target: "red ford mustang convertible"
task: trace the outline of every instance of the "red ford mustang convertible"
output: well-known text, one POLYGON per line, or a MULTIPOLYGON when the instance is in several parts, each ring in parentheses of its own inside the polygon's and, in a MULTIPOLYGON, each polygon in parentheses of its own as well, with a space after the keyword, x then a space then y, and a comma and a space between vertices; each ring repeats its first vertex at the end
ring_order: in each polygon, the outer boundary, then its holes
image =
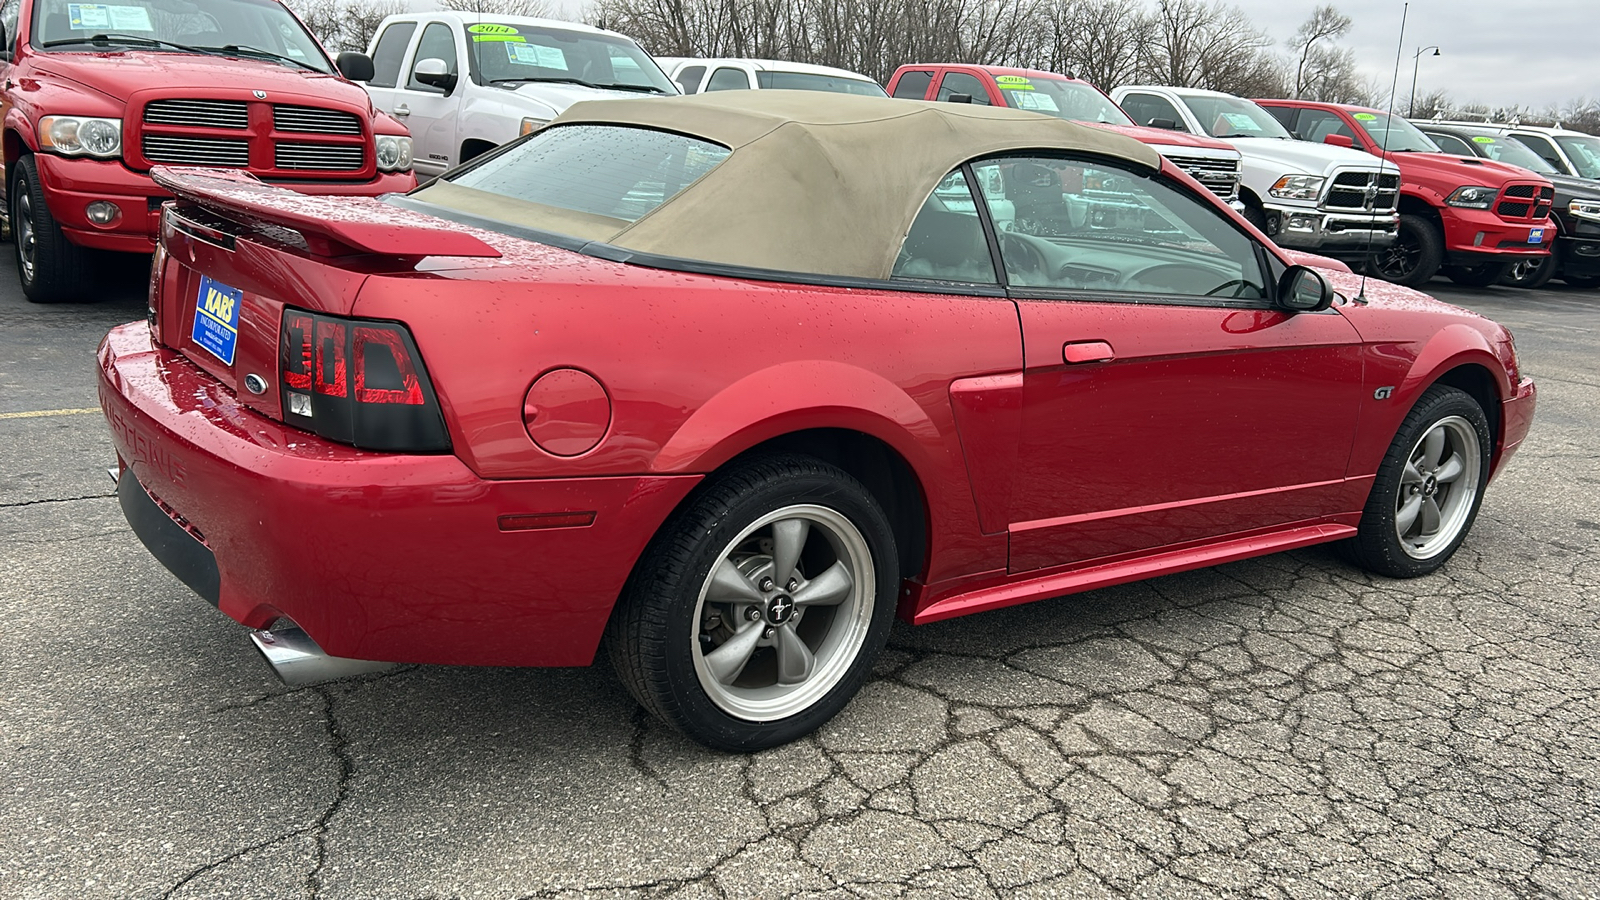
POLYGON ((1409 290, 1296 264, 1207 191, 1139 142, 1028 111, 798 92, 750 91, 661 100, 592 102, 406 196, 379 200, 306 197, 215 170, 156 170, 177 200, 165 210, 147 321, 115 328, 100 347, 100 394, 120 459, 119 500, 136 534, 178 578, 246 627, 286 678, 349 672, 362 661, 524 666, 589 665, 602 644, 640 704, 708 746, 746 751, 798 738, 838 713, 866 678, 896 614, 914 624, 1334 540, 1367 570, 1402 578, 1441 567, 1468 533, 1488 482, 1526 435, 1535 401, 1504 327, 1409 290))

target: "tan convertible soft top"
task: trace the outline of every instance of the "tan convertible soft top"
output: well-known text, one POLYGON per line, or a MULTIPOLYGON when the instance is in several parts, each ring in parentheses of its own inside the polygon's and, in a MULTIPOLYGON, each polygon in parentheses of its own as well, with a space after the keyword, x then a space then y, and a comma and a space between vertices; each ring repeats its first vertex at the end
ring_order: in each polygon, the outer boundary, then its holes
POLYGON ((802 91, 744 90, 681 97, 586 101, 573 106, 547 127, 584 123, 634 125, 682 133, 729 147, 733 153, 699 180, 634 223, 559 210, 439 181, 413 195, 418 199, 507 222, 603 242, 643 253, 774 270, 881 279, 890 275, 898 251, 920 207, 943 176, 967 160, 1003 152, 1033 150, 1079 151, 1114 157, 1151 170, 1159 167, 1159 155, 1146 145, 1120 135, 1041 114, 1005 108, 802 91))

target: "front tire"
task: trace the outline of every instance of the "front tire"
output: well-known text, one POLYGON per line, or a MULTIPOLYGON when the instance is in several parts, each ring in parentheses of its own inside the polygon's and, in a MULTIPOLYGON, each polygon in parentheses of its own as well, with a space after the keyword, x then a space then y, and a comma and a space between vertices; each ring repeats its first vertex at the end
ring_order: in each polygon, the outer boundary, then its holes
POLYGON ((1399 578, 1412 578, 1435 572, 1454 554, 1469 531, 1477 513, 1489 475, 1492 438, 1484 411, 1471 396, 1454 387, 1435 385, 1426 390, 1401 425, 1377 473, 1356 535, 1343 546, 1353 562, 1374 573, 1399 578))
POLYGON ((818 728, 845 707, 868 676, 892 625, 899 578, 897 549, 887 517, 868 489, 844 471, 808 456, 782 456, 748 462, 721 476, 662 528, 637 566, 606 632, 609 653, 620 678, 643 707, 695 740, 719 751, 754 751, 795 740, 818 728))
POLYGON ((1446 276, 1459 285, 1478 288, 1488 287, 1499 283, 1506 277, 1511 264, 1503 262, 1486 262, 1468 266, 1450 266, 1445 269, 1446 276))
POLYGON ((1404 214, 1399 217, 1398 231, 1395 242, 1389 247, 1373 252, 1368 259, 1369 270, 1382 279, 1408 287, 1418 287, 1428 282, 1442 267, 1444 256, 1443 236, 1430 220, 1420 216, 1404 214))
POLYGON ((78 302, 89 298, 90 268, 86 250, 69 242, 47 206, 34 157, 25 154, 14 165, 12 179, 8 190, 11 224, 18 272, 25 296, 33 303, 78 302))

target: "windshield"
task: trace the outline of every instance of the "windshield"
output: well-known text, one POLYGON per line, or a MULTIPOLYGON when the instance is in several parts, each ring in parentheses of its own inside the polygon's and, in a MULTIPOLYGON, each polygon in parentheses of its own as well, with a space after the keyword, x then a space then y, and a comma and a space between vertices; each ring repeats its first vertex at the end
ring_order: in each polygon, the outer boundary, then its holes
POLYGON ((481 23, 468 26, 472 71, 481 83, 513 83, 547 81, 580 84, 594 87, 650 93, 675 94, 679 92, 651 58, 634 42, 623 37, 526 24, 481 23))
POLYGON ((154 51, 209 53, 271 60, 330 74, 334 69, 316 41, 281 4, 272 0, 123 0, 115 4, 76 3, 65 0, 35 0, 32 43, 35 48, 73 52, 112 49, 149 49, 154 51))
POLYGON ((1368 134, 1374 146, 1392 152, 1443 152, 1430 138, 1405 119, 1378 112, 1353 112, 1352 116, 1368 134))
POLYGON ((1043 113, 1072 121, 1130 126, 1135 124, 1116 104, 1091 85, 1082 82, 1011 75, 997 75, 995 81, 1009 107, 1043 113))
POLYGON ((757 81, 760 89, 779 89, 845 93, 886 98, 886 92, 877 83, 861 79, 821 74, 769 71, 757 72, 757 81))
POLYGON ((1465 137, 1473 142, 1479 153, 1495 161, 1517 166, 1542 174, 1556 174, 1556 169, 1524 145, 1514 139, 1484 134, 1474 134, 1465 137))
POLYGON ((1241 137, 1260 137, 1284 139, 1291 139, 1290 135, 1276 119, 1256 104, 1241 98, 1225 96, 1187 96, 1182 98, 1199 122, 1212 136, 1228 138, 1241 137))
POLYGON ((1590 179, 1600 179, 1600 138, 1584 135, 1555 135, 1555 139, 1563 149, 1578 174, 1582 177, 1590 179))

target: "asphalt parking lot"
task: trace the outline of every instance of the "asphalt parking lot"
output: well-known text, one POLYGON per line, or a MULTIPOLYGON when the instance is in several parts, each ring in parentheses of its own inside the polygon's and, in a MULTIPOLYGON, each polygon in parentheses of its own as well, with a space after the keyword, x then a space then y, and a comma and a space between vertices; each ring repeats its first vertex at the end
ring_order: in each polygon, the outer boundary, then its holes
POLYGON ((296 691, 277 683, 236 626, 163 571, 125 527, 105 470, 115 460, 94 391, 94 347, 108 326, 144 315, 137 270, 96 304, 37 308, 21 299, 7 246, 0 267, 0 898, 337 898, 1045 896, 1483 898, 1600 896, 1600 291, 1462 291, 1438 280, 1434 293, 1507 322, 1542 395, 1531 438, 1490 491, 1472 536, 1443 573, 1408 583, 1373 578, 1317 548, 896 632, 876 678, 839 719, 805 742, 745 758, 706 752, 645 718, 606 668, 543 671, 422 667, 296 691))

